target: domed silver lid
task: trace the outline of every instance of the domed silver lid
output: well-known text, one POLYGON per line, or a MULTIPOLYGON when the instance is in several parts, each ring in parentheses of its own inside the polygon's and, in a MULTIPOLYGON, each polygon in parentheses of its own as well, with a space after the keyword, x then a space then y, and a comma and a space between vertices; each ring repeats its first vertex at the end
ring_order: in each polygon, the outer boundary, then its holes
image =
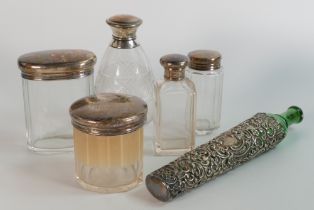
POLYGON ((51 50, 34 52, 28 53, 23 55, 18 58, 18 65, 21 71, 22 77, 29 80, 53 80, 72 79, 84 77, 89 75, 93 73, 93 67, 96 62, 96 58, 95 54, 91 52, 86 50, 76 49, 61 49, 57 50, 51 50))
POLYGON ((113 93, 104 93, 83 98, 73 103, 70 108, 70 114, 72 118, 72 123, 74 127, 83 132, 93 135, 99 135, 110 136, 127 134, 134 131, 143 126, 144 122, 146 121, 147 109, 147 104, 141 99, 135 96, 113 93))

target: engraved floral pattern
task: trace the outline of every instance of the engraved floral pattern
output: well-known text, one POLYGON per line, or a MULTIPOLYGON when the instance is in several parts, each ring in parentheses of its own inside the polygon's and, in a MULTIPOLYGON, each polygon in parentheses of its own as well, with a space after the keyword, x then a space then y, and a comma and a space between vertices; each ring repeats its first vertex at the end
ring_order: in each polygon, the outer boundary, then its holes
POLYGON ((220 175, 238 166, 275 147, 285 136, 284 128, 272 117, 264 113, 259 113, 251 118, 241 123, 230 130, 223 133, 207 143, 202 145, 191 151, 165 166, 151 173, 149 176, 154 176, 163 181, 165 185, 166 185, 172 199, 185 192, 215 178, 220 175))

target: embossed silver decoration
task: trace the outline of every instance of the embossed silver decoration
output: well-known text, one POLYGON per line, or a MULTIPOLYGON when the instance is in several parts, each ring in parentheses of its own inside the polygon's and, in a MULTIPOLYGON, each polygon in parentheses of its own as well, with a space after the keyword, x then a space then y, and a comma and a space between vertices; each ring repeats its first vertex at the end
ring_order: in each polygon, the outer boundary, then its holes
POLYGON ((168 201, 219 176, 242 164, 275 147, 285 136, 285 130, 273 117, 263 113, 259 113, 251 118, 241 123, 230 130, 223 133, 207 143, 200 146, 161 168, 153 172, 146 177, 146 186, 153 196, 162 201, 168 201))

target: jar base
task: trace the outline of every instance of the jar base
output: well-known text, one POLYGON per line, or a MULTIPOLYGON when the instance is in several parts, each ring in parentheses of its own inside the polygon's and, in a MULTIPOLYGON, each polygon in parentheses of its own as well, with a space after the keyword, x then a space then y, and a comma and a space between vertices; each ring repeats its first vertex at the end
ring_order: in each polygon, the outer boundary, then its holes
POLYGON ((196 129, 195 131, 196 135, 200 136, 207 135, 211 134, 212 132, 218 128, 219 128, 219 123, 214 123, 215 121, 210 122, 208 119, 197 119, 196 122, 196 129))
POLYGON ((213 131, 214 130, 197 130, 199 129, 195 130, 196 135, 201 136, 203 136, 211 134, 213 131))
POLYGON ((39 153, 43 153, 47 154, 52 153, 58 153, 69 152, 73 152, 73 147, 63 148, 51 149, 45 148, 41 148, 35 147, 31 145, 27 145, 28 150, 32 152, 39 153))
POLYGON ((108 194, 113 193, 125 192, 135 188, 136 187, 143 182, 143 177, 141 174, 136 180, 129 184, 121 186, 115 187, 101 187, 89 184, 84 181, 77 176, 76 175, 76 180, 80 185, 83 188, 89 191, 108 194))
POLYGON ((44 153, 55 153, 68 152, 72 152, 73 150, 73 142, 72 137, 71 135, 68 135, 64 136, 59 136, 44 138, 33 141, 32 141, 31 145, 28 141, 27 145, 28 149, 33 152, 44 153))
POLYGON ((155 155, 160 156, 176 156, 181 155, 192 150, 194 147, 191 146, 191 147, 184 149, 162 149, 159 145, 155 145, 155 155))

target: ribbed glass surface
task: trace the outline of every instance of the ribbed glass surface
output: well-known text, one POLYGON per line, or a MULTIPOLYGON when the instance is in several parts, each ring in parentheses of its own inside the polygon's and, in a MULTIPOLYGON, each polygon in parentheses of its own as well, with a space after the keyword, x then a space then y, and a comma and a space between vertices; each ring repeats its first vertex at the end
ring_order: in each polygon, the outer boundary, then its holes
POLYGON ((94 80, 92 75, 79 79, 63 80, 39 81, 23 79, 23 86, 24 102, 26 125, 26 131, 28 148, 31 150, 41 152, 52 152, 72 150, 73 148, 72 131, 71 119, 68 111, 71 104, 76 100, 83 97, 91 95, 93 91, 94 80))
POLYGON ((108 47, 106 52, 102 60, 98 74, 96 80, 96 93, 108 92, 117 93, 123 93, 131 95, 137 96, 144 100, 148 104, 147 122, 150 122, 152 119, 153 107, 153 82, 154 80, 150 65, 149 64, 144 52, 140 46, 130 49, 120 49, 116 48, 108 47))
POLYGON ((108 193, 126 191, 134 187, 142 181, 143 155, 143 127, 129 134, 113 136, 97 136, 84 133, 74 128, 74 145, 76 168, 76 176, 80 184, 86 189, 99 192, 108 193))
POLYGON ((197 96, 197 102, 196 125, 196 133, 199 135, 205 135, 210 133, 214 129, 218 128, 220 125, 221 111, 222 101, 223 79, 223 73, 222 69, 211 71, 199 71, 191 69, 187 69, 186 76, 194 82, 196 88, 197 96))
POLYGON ((194 84, 188 79, 184 79, 180 81, 158 81, 155 88, 156 92, 156 112, 154 117, 155 135, 155 140, 154 145, 156 154, 165 155, 174 155, 181 154, 192 149, 195 143, 195 137, 194 133, 195 127, 195 108, 196 94, 194 84))

